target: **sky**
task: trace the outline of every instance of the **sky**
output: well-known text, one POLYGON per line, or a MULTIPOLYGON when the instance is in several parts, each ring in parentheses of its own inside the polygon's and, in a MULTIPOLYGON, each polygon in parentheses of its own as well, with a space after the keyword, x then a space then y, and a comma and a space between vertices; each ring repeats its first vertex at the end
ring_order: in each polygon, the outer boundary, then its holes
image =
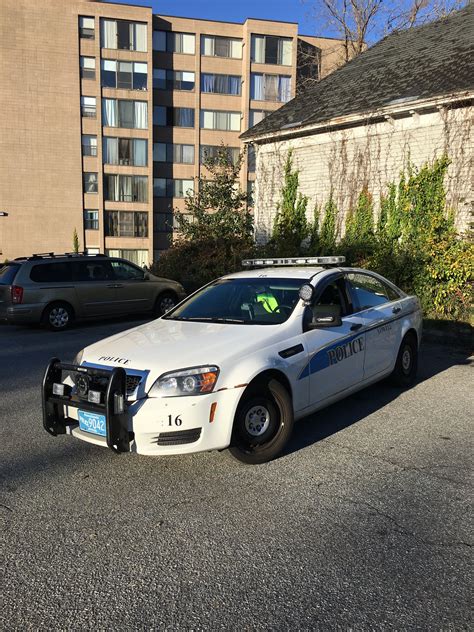
MULTIPOLYGON (((312 35, 317 34, 324 34, 316 29, 315 20, 311 18, 311 0, 128 0, 132 4, 151 6, 154 13, 169 15, 238 22, 242 22, 248 17, 295 22, 299 22, 299 33, 312 35)), ((118 3, 127 3, 127 0, 113 0, 118 3)))

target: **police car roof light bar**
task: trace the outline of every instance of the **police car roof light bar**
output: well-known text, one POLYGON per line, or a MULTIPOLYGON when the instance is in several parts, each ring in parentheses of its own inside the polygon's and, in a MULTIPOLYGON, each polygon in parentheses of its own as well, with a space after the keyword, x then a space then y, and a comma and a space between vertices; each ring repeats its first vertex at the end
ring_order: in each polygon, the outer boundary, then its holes
POLYGON ((337 265, 345 263, 345 256, 317 256, 315 257, 301 257, 279 258, 246 259, 242 261, 242 266, 247 267, 287 266, 309 265, 328 266, 337 265))

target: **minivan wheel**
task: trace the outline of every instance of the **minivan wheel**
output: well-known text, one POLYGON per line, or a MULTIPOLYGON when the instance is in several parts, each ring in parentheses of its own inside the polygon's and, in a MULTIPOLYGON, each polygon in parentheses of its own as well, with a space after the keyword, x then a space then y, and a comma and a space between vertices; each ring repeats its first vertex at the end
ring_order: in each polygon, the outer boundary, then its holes
POLYGON ((171 292, 165 292, 159 295, 155 303, 154 314, 157 316, 162 316, 173 308, 174 308, 178 301, 176 295, 171 292))
POLYGON ((48 306, 43 313, 43 323, 50 329, 54 331, 61 331, 67 329, 72 322, 74 317, 72 308, 67 303, 55 303, 48 306))
POLYGON ((229 452, 236 459, 247 464, 258 464, 267 462, 277 457, 285 447, 291 435, 294 423, 293 408, 291 398, 286 388, 278 380, 270 379, 261 382, 250 389, 244 396, 238 407, 234 421, 232 437, 229 452))

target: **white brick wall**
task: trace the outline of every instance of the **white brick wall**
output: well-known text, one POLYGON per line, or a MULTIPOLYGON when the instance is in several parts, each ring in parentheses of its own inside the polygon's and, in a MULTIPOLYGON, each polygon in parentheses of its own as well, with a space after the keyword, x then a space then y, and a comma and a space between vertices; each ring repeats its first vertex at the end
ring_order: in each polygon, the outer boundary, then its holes
POLYGON ((327 132, 257 146, 255 222, 258 241, 265 242, 271 234, 282 184, 283 167, 289 149, 293 148, 293 164, 300 172, 300 191, 309 198, 308 219, 312 219, 315 204, 321 207, 328 201, 331 191, 340 211, 339 226, 343 232, 344 216, 364 186, 372 193, 376 210, 378 213, 380 196, 387 191, 387 184, 393 181, 398 182, 400 173, 410 161, 418 166, 439 156, 446 152, 452 161, 446 179, 448 203, 456 212, 456 221, 459 231, 465 230, 474 203, 472 162, 473 156, 472 121, 473 107, 448 110, 442 109, 433 113, 415 114, 381 123, 362 125, 341 131, 327 132))

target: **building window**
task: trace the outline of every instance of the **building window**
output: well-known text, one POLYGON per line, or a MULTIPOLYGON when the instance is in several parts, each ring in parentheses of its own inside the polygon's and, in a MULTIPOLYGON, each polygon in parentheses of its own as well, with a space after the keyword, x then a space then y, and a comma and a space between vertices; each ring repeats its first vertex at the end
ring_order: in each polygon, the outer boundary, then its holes
POLYGON ((154 50, 165 52, 187 54, 195 55, 195 35, 187 33, 164 31, 153 31, 153 46, 154 50))
POLYGON ((103 164, 140 166, 147 166, 148 142, 146 139, 137 139, 108 137, 103 137, 103 164))
POLYGON ((254 180, 248 180, 247 183, 247 197, 249 206, 253 207, 254 205, 255 182, 254 180))
POLYGON ((224 37, 203 35, 201 38, 201 54, 205 56, 212 56, 242 59, 242 40, 238 39, 224 37))
POLYGON ((80 38, 85 39, 90 39, 95 40, 95 21, 93 17, 79 16, 79 28, 80 38))
POLYGON ((110 60, 102 60, 101 66, 102 66, 101 78, 103 87, 123 89, 134 90, 147 90, 147 63, 110 60))
POLYGON ((106 249, 106 253, 109 257, 113 257, 125 259, 138 266, 144 267, 149 265, 149 259, 148 250, 126 249, 106 249))
POLYGON ((106 201, 125 202, 148 202, 148 176, 113 175, 104 174, 104 197, 106 201))
MULTIPOLYGON (((218 158, 219 151, 223 149, 223 145, 219 146, 203 145, 200 148, 200 163, 204 164, 206 160, 210 159, 214 159, 218 158)), ((227 152, 229 161, 233 163, 231 164, 237 165, 240 157, 240 149, 237 147, 224 147, 227 152)))
POLYGON ((202 73, 201 76, 201 91, 204 93, 211 93, 231 95, 241 95, 241 76, 202 73))
POLYGON ((133 129, 148 129, 148 105, 146 101, 140 101, 113 99, 106 98, 102 100, 102 107, 103 125, 107 127, 119 127, 133 129))
POLYGON ((219 111, 201 110, 201 129, 210 129, 226 131, 240 131, 241 125, 241 116, 240 112, 231 112, 219 111))
POLYGON ((99 225, 98 210, 84 210, 84 228, 87 230, 99 230, 99 225))
POLYGON ((250 110, 249 125, 251 127, 252 127, 263 120, 263 119, 271 113, 270 111, 260 110, 250 110))
POLYGON ((148 212, 122 211, 107 211, 105 214, 105 235, 112 237, 133 237, 144 238, 148 237, 148 212))
POLYGON ((87 118, 96 118, 97 114, 96 107, 96 97, 92 97, 82 96, 81 99, 81 116, 87 118))
POLYGON ((159 89, 190 91, 194 90, 195 84, 195 73, 193 72, 168 70, 162 69, 153 69, 153 87, 159 89))
POLYGON ((176 179, 154 178, 154 197, 183 198, 194 193, 194 180, 190 179, 176 179))
POLYGON ((248 171, 252 173, 255 172, 256 168, 256 158, 255 147, 252 145, 248 145, 248 171))
POLYGON ((157 162, 162 162, 186 164, 194 164, 194 145, 165 143, 154 143, 153 148, 153 160, 157 162))
POLYGON ((143 52, 147 52, 147 25, 142 23, 131 22, 123 20, 114 20, 102 19, 101 23, 102 41, 102 47, 109 49, 122 49, 143 52))
POLYGON ((195 124, 194 108, 164 107, 166 106, 155 106, 153 109, 153 124, 160 126, 168 126, 192 128, 195 124))
POLYGON ((83 172, 83 189, 84 193, 98 193, 98 176, 97 172, 83 172))
POLYGON ((80 73, 81 79, 90 79, 95 80, 95 57, 90 57, 80 56, 80 73))
POLYGON ((252 35, 251 46, 251 60, 256 63, 261 63, 292 66, 292 39, 272 36, 256 35, 252 35))
POLYGON ((263 101, 269 101, 286 102, 291 99, 291 77, 278 75, 253 73, 251 75, 251 99, 263 101))
POLYGON ((93 135, 82 135, 82 152, 83 156, 97 156, 97 136, 93 135))

